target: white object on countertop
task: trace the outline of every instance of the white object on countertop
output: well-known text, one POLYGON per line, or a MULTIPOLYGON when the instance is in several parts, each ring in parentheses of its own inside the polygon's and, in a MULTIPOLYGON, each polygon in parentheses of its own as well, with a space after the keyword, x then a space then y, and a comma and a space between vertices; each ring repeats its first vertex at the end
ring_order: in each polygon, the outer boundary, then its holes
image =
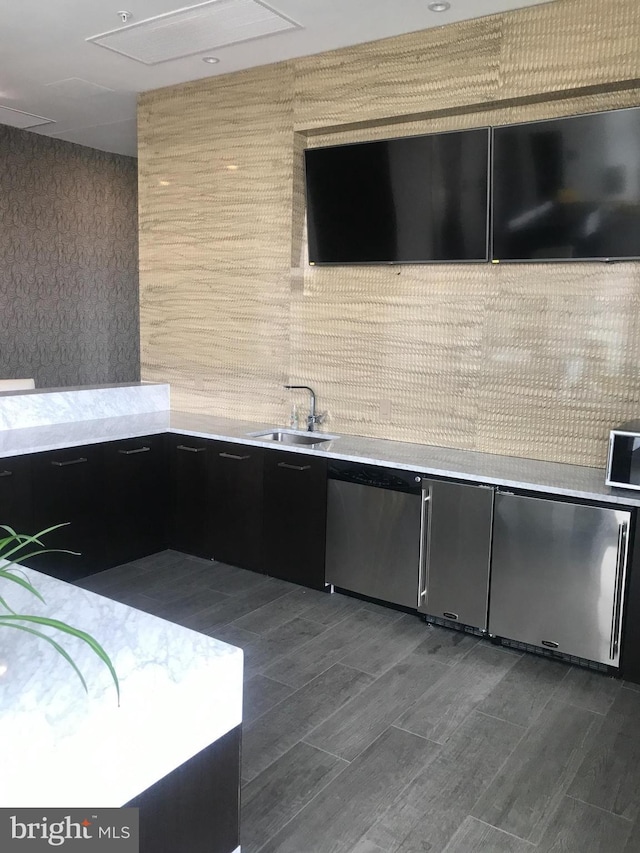
POLYGON ((4 379, 0 381, 0 392, 22 390, 30 390, 35 389, 35 383, 34 379, 4 379))
POLYGON ((43 640, 3 626, 0 653, 0 735, 3 772, 0 776, 0 807, 120 807, 241 723, 243 652, 238 648, 29 569, 25 573, 45 598, 46 606, 16 584, 3 584, 3 595, 16 611, 52 616, 91 633, 110 655, 121 683, 121 702, 118 708, 115 688, 107 668, 82 641, 63 635, 56 636, 78 665, 89 687, 88 696, 70 665, 43 640))

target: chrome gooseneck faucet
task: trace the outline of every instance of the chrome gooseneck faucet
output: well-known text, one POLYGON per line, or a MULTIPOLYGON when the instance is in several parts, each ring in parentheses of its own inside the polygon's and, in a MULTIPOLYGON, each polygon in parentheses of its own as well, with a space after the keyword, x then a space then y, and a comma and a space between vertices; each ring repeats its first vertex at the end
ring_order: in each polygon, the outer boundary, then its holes
POLYGON ((316 395, 311 387, 304 385, 284 385, 284 388, 288 390, 300 389, 307 390, 310 394, 310 410, 307 419, 307 430, 311 432, 315 430, 315 425, 321 422, 321 416, 316 414, 316 395))

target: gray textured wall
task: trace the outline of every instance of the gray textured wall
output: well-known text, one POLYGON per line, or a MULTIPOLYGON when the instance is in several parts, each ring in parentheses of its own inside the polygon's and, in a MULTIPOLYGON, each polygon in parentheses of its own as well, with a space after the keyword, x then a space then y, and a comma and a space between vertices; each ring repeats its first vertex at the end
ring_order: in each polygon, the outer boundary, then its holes
POLYGON ((140 378, 139 341, 137 221, 137 164, 134 158, 111 154, 0 125, 0 378, 34 376, 37 387, 135 381, 140 378))

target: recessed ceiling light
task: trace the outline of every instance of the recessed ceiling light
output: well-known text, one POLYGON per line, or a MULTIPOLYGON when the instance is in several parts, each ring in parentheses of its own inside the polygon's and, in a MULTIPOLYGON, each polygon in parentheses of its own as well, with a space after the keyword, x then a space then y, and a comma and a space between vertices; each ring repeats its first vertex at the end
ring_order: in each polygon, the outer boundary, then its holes
POLYGON ((432 2, 428 4, 428 9, 433 12, 444 12, 450 9, 451 4, 448 2, 432 2))
POLYGON ((220 61, 217 57, 207 56, 202 58, 202 61, 209 64, 215 64, 219 62, 220 61))

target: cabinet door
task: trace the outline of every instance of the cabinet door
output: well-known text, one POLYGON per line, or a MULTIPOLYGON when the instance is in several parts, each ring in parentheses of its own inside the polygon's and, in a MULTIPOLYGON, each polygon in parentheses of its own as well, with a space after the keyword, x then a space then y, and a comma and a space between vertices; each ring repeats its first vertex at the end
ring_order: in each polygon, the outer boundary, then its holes
POLYGON ((485 630, 487 623, 487 616, 493 499, 493 489, 488 487, 424 479, 423 484, 423 541, 419 611, 485 630))
POLYGON ((80 552, 80 556, 53 553, 40 556, 29 562, 32 567, 63 580, 74 580, 104 569, 107 564, 105 553, 106 536, 110 533, 106 528, 104 510, 104 475, 102 445, 92 445, 36 454, 32 457, 33 478, 34 525, 37 531, 62 522, 65 526, 47 535, 44 543, 46 547, 80 552))
POLYGON ((489 631, 495 635, 613 666, 618 666, 621 623, 621 601, 626 569, 630 512, 573 503, 497 493, 495 501, 490 598, 489 631))
POLYGON ((164 471, 164 436, 156 435, 107 443, 104 447, 107 528, 109 532, 107 547, 109 564, 115 566, 162 550, 166 547, 165 522, 166 485, 164 471))
POLYGON ((325 554, 327 487, 327 469, 326 460, 308 455, 275 451, 265 453, 264 477, 264 563, 266 574, 318 589, 325 589, 325 554))
POLYGON ((255 571, 262 571, 262 448, 234 443, 216 442, 211 454, 210 498, 212 534, 212 553, 215 560, 255 571))
POLYGON ((32 500, 31 467, 31 456, 23 456, 0 459, 0 523, 11 527, 18 533, 32 534, 37 532, 34 527, 32 500))
POLYGON ((183 435, 169 434, 167 444, 169 477, 168 544, 170 548, 186 553, 207 558, 212 556, 211 514, 209 479, 209 459, 210 449, 216 444, 210 440, 183 435))

